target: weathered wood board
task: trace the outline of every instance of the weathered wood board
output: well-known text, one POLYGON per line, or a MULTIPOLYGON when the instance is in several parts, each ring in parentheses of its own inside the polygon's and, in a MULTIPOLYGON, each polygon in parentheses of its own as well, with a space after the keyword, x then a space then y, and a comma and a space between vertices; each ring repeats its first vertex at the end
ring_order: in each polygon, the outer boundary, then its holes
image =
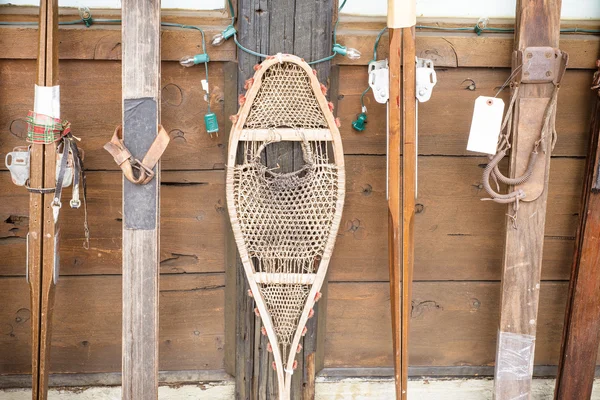
MULTIPOLYGON (((487 33, 481 36, 465 32, 435 32, 418 30, 416 43, 418 57, 432 59, 440 67, 500 67, 509 68, 514 38, 510 33, 487 33)), ((93 30, 81 26, 61 27, 59 52, 61 59, 99 60, 120 60, 121 33, 117 25, 97 25, 93 30)), ((0 27, 0 58, 23 59, 32 59, 36 58, 35 37, 35 27, 0 27)), ((163 28, 161 50, 163 61, 178 61, 181 57, 181 53, 188 54, 197 53, 200 48, 199 33, 194 31, 171 28, 163 28)), ((573 54, 569 68, 584 69, 593 69, 595 65, 594 55, 600 45, 599 36, 566 34, 561 36, 564 50, 573 54)), ((353 22, 343 23, 352 19, 345 16, 338 32, 338 41, 349 47, 357 48, 364 55, 372 54, 375 38, 379 30, 384 27, 384 22, 368 27, 353 22)), ((179 16, 163 19, 167 21, 193 24, 207 27, 206 34, 208 38, 221 31, 231 21, 222 15, 211 20, 199 15, 186 19, 179 16)), ((208 46, 207 51, 212 61, 235 61, 236 47, 229 41, 218 47, 208 46)), ((366 65, 371 58, 362 56, 359 60, 351 60, 345 57, 338 57, 332 60, 334 64, 347 65, 366 65)), ((388 57, 388 36, 384 35, 380 42, 379 58, 388 57)), ((290 43, 294 40, 290 34, 291 27, 282 25, 280 29, 285 42, 290 43)), ((19 16, 0 15, 0 20, 25 20, 19 16)), ((446 24, 456 26, 450 19, 446 24)))
MULTIPOLYGON (((502 244, 497 238, 503 227, 503 207, 482 203, 481 170, 486 160, 465 152, 473 101, 477 96, 493 94, 507 77, 512 35, 473 35, 417 32, 417 54, 437 62, 438 82, 431 101, 420 106, 419 177, 420 200, 416 211, 415 296, 420 302, 412 322, 414 339, 411 344, 411 365, 492 365, 494 356, 502 244), (467 91, 465 79, 474 79, 477 90, 467 91)), ((163 160, 160 270, 162 274, 161 291, 160 368, 164 370, 223 369, 223 295, 227 217, 224 208, 224 169, 226 134, 210 140, 203 129, 202 115, 207 110, 198 81, 204 76, 201 68, 181 68, 176 61, 184 53, 194 53, 199 44, 197 32, 167 29, 162 34, 161 118, 173 138, 163 160)), ((61 255, 63 268, 57 293, 56 314, 61 323, 55 330, 51 371, 60 372, 112 372, 120 370, 121 230, 120 172, 102 146, 121 118, 120 27, 60 28, 62 112, 78 127, 74 133, 83 138, 88 171, 92 250, 82 251, 82 214, 64 207, 61 255)), ((366 86, 365 55, 358 65, 339 65, 336 115, 341 117, 348 180, 345 212, 330 270, 331 289, 325 361, 327 367, 391 367, 387 256, 385 182, 385 107, 366 97, 370 121, 362 134, 351 129, 351 122, 359 111, 359 96, 366 86)), ((561 38, 561 46, 573 56, 559 98, 557 125, 559 138, 552 162, 543 261, 542 280, 567 281, 577 223, 588 132, 590 71, 600 44, 598 37, 568 35, 561 38)), ((0 162, 0 302, 0 312, 0 374, 29 372, 28 311, 24 273, 25 235, 28 228, 27 193, 11 184, 9 174, 0 162)), ((35 78, 35 28, 0 28, 0 159, 22 140, 11 134, 11 124, 29 111, 35 78)), ((556 364, 566 283, 542 282, 537 364, 556 364)), ((230 42, 221 47, 210 47, 211 106, 223 128, 231 111, 224 112, 226 79, 223 61, 235 59, 235 47, 230 42)), ((339 41, 357 47, 369 56, 378 25, 371 32, 342 28, 339 41)), ((228 23, 219 13, 209 24, 208 37, 228 23)), ((387 36, 383 38, 378 56, 385 57, 387 36)), ((23 133, 23 125, 16 121, 12 131, 23 133)), ((194 15, 187 22, 202 25, 194 15)), ((334 61, 348 63, 344 57, 334 61)))
MULTIPOLYGON (((92 170, 119 170, 111 156, 102 147, 121 120, 121 63, 114 61, 61 61, 61 93, 63 98, 61 109, 73 125, 75 135, 85 138, 85 167, 92 170)), ((162 65, 161 88, 161 119, 172 139, 161 161, 164 169, 170 170, 223 168, 225 158, 223 137, 210 138, 205 131, 202 115, 206 112, 207 107, 199 81, 204 78, 203 68, 183 68, 177 63, 165 61, 162 65)), ((31 107, 29 99, 33 97, 33 86, 35 74, 35 62, 27 60, 0 60, 0 77, 3 83, 0 87, 0 106, 3 111, 0 115, 0 153, 4 154, 15 146, 22 145, 25 126, 21 121, 31 107)), ((227 118, 222 112, 224 99, 222 63, 210 63, 211 104, 221 126, 227 118)), ((5 165, 1 162, 0 169, 5 170, 5 165)))
MULTIPOLYGON (((204 131, 202 116, 207 109, 197 82, 204 76, 201 68, 181 68, 177 62, 162 62, 161 96, 162 104, 161 115, 164 126, 168 127, 172 140, 162 159, 164 170, 205 169, 224 168, 225 156, 225 134, 211 139, 204 131)), ((63 110, 77 129, 75 134, 86 138, 86 168, 97 170, 118 170, 109 154, 101 149, 107 138, 120 120, 120 63, 115 61, 62 61, 63 110)), ((481 95, 494 95, 509 74, 509 69, 460 68, 456 69, 438 69, 438 83, 430 101, 421 105, 419 116, 419 154, 424 155, 473 155, 465 150, 474 100, 481 95), (473 79, 476 84, 476 91, 468 91, 466 79, 473 79)), ((346 154, 385 154, 385 106, 375 102, 370 93, 365 98, 369 117, 366 131, 355 132, 350 125, 360 110, 360 95, 366 86, 367 72, 363 66, 345 66, 340 69, 339 85, 336 114, 342 121, 341 131, 346 154)), ((34 83, 35 63, 28 60, 0 60, 0 76, 4 80, 0 90, 0 136, 0 153, 5 153, 22 142, 18 135, 23 134, 24 125, 20 121, 30 108, 29 99, 33 94, 30 83, 34 83)), ((587 124, 589 112, 587 91, 591 72, 568 70, 559 99, 557 126, 559 137, 554 156, 585 156, 587 147, 587 124)), ((223 112, 225 81, 222 63, 211 62, 209 69, 212 87, 211 108, 217 115, 220 126, 225 126, 228 116, 223 112)), ((3 162, 0 169, 5 170, 3 162)))
POLYGON ((600 92, 597 87, 600 72, 596 72, 592 85, 594 98, 589 133, 589 151, 586 163, 580 211, 580 219, 575 248, 565 316, 565 326, 563 332, 561 351, 554 395, 555 400, 573 400, 591 397, 595 375, 596 356, 588 349, 598 347, 600 340, 600 316, 598 312, 600 305, 600 294, 598 290, 600 283, 600 194, 600 186, 598 181, 600 149, 600 92))
MULTIPOLYGON (((499 280, 503 245, 494 238, 503 227, 504 211, 502 207, 480 201, 485 192, 479 188, 482 169, 476 165, 485 163, 486 158, 442 157, 419 158, 419 182, 420 192, 416 217, 415 280, 499 280)), ((161 273, 224 272, 224 252, 227 218, 224 206, 224 171, 174 171, 164 173, 161 187, 163 210, 161 218, 161 273)), ((388 280, 386 231, 381 229, 387 222, 385 191, 385 157, 346 156, 346 167, 348 180, 345 209, 329 272, 331 281, 384 281, 388 280)), ((74 210, 64 209, 64 217, 71 222, 64 225, 61 252, 63 275, 120 274, 120 259, 120 173, 95 171, 88 173, 90 229, 92 233, 90 251, 81 251, 83 216, 74 210)), ((585 160, 558 157, 553 161, 548 208, 549 217, 547 225, 543 280, 567 280, 577 225, 581 182, 585 160)), ((27 194, 10 183, 9 172, 0 172, 0 184, 4 189, 0 203, 0 275, 24 275, 24 237, 27 231, 27 194)))
MULTIPOLYGON (((463 366, 492 365, 494 361, 496 333, 495 323, 499 312, 499 282, 415 282, 411 335, 421 338, 410 342, 411 366, 463 366)), ((55 317, 62 322, 54 327, 51 372, 75 373, 111 372, 120 371, 121 289, 120 276, 62 277, 57 292, 55 317)), ((160 370, 223 369, 223 340, 224 274, 212 274, 162 275, 161 282, 160 370)), ((330 282, 325 357, 325 367, 391 367, 391 348, 389 300, 389 284, 385 282, 330 282)), ((0 362, 0 374, 21 374, 29 372, 29 312, 26 285, 22 278, 0 278, 0 302, 10 305, 0 309, 0 354, 12 354, 0 362)), ((546 365, 557 364, 567 283, 542 283, 536 364, 546 365)))
MULTIPOLYGON (((61 277, 56 294, 55 318, 61 324, 55 324, 52 345, 51 373, 74 373, 121 372, 121 301, 122 293, 121 276, 102 276, 61 277)), ((160 311, 161 319, 159 341, 160 370, 215 370, 223 368, 223 334, 224 275, 220 273, 199 274, 162 275, 160 289, 160 311)), ((0 374, 22 374, 30 372, 30 333, 29 324, 30 312, 25 280, 20 277, 0 278, 0 315, 0 374)))

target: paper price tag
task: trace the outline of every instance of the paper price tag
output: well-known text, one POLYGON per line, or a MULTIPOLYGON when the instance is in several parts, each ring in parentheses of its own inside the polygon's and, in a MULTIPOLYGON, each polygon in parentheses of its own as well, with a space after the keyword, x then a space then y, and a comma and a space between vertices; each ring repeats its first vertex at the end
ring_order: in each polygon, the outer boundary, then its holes
POLYGON ((500 133, 504 108, 504 103, 502 99, 491 97, 481 96, 476 99, 474 109, 473 117, 467 147, 468 151, 478 152, 492 155, 496 154, 498 138, 500 133))

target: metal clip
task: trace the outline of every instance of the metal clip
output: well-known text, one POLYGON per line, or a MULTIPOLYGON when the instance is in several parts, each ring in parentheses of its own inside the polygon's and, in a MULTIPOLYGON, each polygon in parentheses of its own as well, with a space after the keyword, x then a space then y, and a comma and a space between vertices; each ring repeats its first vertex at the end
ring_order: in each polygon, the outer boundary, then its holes
POLYGON ((417 56, 416 61, 416 96, 419 102, 427 102, 431 97, 433 88, 437 82, 437 78, 432 60, 419 58, 417 56))
POLYGON ((379 103, 385 104, 389 98, 389 72, 388 61, 387 60, 376 61, 370 62, 368 66, 369 79, 368 83, 373 91, 375 100, 379 103))
POLYGON ((79 185, 74 185, 72 192, 72 198, 70 201, 70 207, 76 209, 80 208, 81 204, 79 193, 79 185))
POLYGON ((12 152, 7 153, 5 159, 5 165, 10 172, 13 183, 18 186, 24 186, 29 179, 30 171, 30 158, 29 147, 15 147, 12 152))
POLYGON ((51 205, 52 206, 54 222, 56 223, 58 220, 59 213, 62 206, 62 204, 59 198, 55 197, 52 202, 51 205))
POLYGON ((155 174, 153 169, 146 167, 139 159, 133 158, 132 157, 133 161, 131 161, 132 168, 134 168, 138 170, 140 175, 145 173, 145 176, 148 181, 152 179, 153 178, 155 174))

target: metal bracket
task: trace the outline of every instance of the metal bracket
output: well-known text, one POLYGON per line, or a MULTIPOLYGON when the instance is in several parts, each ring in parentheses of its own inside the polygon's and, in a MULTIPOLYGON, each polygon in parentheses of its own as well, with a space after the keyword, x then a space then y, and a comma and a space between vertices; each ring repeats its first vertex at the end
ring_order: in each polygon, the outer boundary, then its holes
POLYGON ((427 102, 431 97, 433 88, 437 82, 437 78, 432 60, 419 58, 417 56, 416 61, 416 96, 419 102, 427 102))
POLYGON ((368 66, 369 80, 369 85, 373 91, 375 100, 379 103, 385 104, 389 98, 389 68, 387 59, 385 60, 371 62, 368 66))
POLYGON ((550 83, 559 84, 565 72, 568 61, 568 54, 563 52, 559 49, 550 47, 528 47, 521 51, 516 51, 517 65, 522 65, 520 82, 525 83, 550 83))

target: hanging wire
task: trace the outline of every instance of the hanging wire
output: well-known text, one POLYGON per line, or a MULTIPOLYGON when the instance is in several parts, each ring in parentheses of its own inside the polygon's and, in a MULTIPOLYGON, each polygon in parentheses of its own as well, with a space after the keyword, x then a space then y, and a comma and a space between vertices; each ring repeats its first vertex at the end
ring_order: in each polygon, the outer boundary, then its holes
MULTIPOLYGON (((266 58, 270 55, 263 54, 252 50, 245 47, 238 41, 236 32, 233 35, 234 42, 239 49, 251 55, 262 58, 266 58)), ((227 0, 229 9, 231 16, 231 26, 235 25, 236 15, 233 7, 232 0, 227 0)), ((328 61, 332 59, 336 56, 335 52, 329 56, 313 61, 307 63, 310 65, 328 61)), ((334 25, 333 34, 333 45, 337 44, 337 28, 340 20, 339 15, 334 25)), ((345 5, 348 0, 344 0, 338 9, 338 15, 345 5)))
MULTIPOLYGON (((415 28, 418 29, 423 29, 443 31, 470 31, 476 33, 480 32, 513 33, 515 28, 510 28, 490 27, 480 28, 476 26, 472 27, 444 27, 436 26, 420 25, 416 25, 415 28)), ((560 33, 579 33, 600 34, 600 30, 587 29, 575 27, 576 28, 564 28, 560 30, 560 33)))
MULTIPOLYGON (((161 26, 166 27, 172 27, 199 31, 201 35, 202 50, 205 55, 206 53, 206 43, 204 30, 198 26, 166 22, 161 22, 161 26)), ((209 78, 208 65, 208 60, 205 63, 205 73, 207 84, 207 89, 206 93, 208 106, 208 111, 210 114, 210 85, 208 85, 209 78)), ((58 25, 64 26, 85 24, 84 18, 65 21, 59 21, 58 25)), ((93 23, 110 24, 122 24, 122 19, 98 19, 94 18, 93 23)), ((11 25, 15 26, 18 25, 37 26, 39 22, 8 22, 0 21, 0 25, 11 25)))
MULTIPOLYGON (((161 26, 170 27, 174 27, 178 28, 196 30, 200 32, 202 41, 202 52, 207 55, 205 33, 203 29, 197 26, 181 24, 177 23, 161 22, 161 26)), ((204 63, 205 69, 205 73, 207 85, 206 90, 206 97, 208 106, 207 107, 207 112, 209 113, 211 112, 210 103, 210 85, 208 84, 209 80, 208 63, 208 59, 204 63)))

